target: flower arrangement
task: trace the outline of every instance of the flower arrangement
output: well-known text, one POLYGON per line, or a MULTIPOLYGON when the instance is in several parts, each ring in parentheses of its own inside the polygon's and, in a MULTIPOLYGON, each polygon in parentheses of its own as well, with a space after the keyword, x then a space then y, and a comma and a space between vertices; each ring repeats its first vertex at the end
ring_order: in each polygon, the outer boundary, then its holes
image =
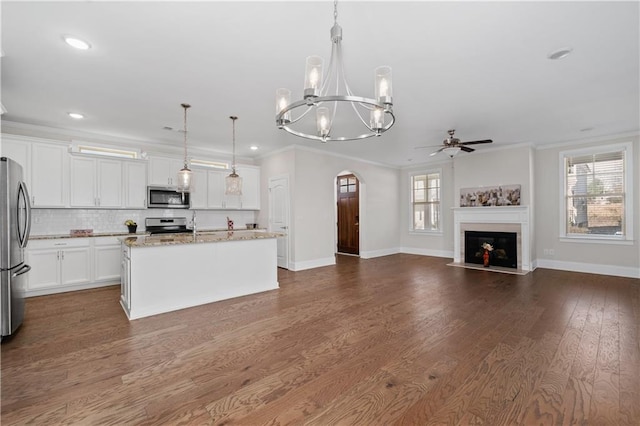
POLYGON ((493 251, 493 249, 494 249, 492 245, 486 242, 482 244, 482 248, 485 250, 489 251, 493 251))
POLYGON ((126 220, 124 224, 127 226, 137 226, 137 223, 134 221, 130 219, 126 220))

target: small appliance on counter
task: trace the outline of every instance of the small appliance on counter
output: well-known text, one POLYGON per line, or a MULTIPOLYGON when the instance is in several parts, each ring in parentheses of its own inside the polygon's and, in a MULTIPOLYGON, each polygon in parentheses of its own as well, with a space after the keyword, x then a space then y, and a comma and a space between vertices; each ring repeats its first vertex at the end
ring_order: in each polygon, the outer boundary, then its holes
POLYGON ((26 288, 26 274, 32 268, 24 262, 24 250, 27 246, 30 231, 31 217, 31 210, 27 188, 23 178, 23 173, 21 165, 6 157, 0 157, 0 164, 0 296, 0 326, 2 338, 13 334, 22 323, 24 315, 24 292, 26 288))
POLYGON ((180 233, 190 233, 193 231, 187 228, 187 221, 186 217, 178 217, 174 218, 145 218, 145 230, 152 235, 157 234, 180 233))

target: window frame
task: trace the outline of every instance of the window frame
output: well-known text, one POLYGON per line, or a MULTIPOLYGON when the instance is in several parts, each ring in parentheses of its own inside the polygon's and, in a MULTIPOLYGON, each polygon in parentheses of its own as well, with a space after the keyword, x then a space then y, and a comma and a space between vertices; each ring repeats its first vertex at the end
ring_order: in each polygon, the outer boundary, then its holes
POLYGON ((442 202, 443 178, 442 168, 437 168, 435 169, 431 169, 415 171, 408 173, 409 201, 408 203, 409 207, 409 233, 417 235, 443 235, 443 225, 442 202), (438 211, 439 220, 437 229, 428 229, 422 230, 414 228, 414 199, 413 201, 414 192, 413 183, 416 176, 430 175, 431 174, 437 174, 440 182, 439 188, 438 211))
POLYGON ((559 227, 560 242, 568 242, 601 243, 608 244, 632 244, 634 236, 633 224, 634 220, 633 199, 633 194, 635 190, 633 183, 633 144, 629 142, 620 143, 584 148, 565 150, 559 153, 560 186, 559 197, 559 210, 560 214, 559 227), (567 178, 566 161, 567 157, 574 157, 610 153, 621 152, 623 157, 624 198, 623 223, 624 235, 575 234, 568 233, 567 224, 568 209, 566 204, 568 199, 567 188, 567 178))

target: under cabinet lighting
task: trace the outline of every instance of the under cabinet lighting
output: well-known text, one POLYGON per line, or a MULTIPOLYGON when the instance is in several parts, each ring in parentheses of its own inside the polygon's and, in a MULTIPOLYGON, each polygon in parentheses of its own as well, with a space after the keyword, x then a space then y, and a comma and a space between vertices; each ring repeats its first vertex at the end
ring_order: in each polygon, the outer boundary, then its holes
POLYGON ((83 119, 84 117, 84 115, 79 113, 74 112, 70 112, 69 111, 68 116, 74 119, 83 119))

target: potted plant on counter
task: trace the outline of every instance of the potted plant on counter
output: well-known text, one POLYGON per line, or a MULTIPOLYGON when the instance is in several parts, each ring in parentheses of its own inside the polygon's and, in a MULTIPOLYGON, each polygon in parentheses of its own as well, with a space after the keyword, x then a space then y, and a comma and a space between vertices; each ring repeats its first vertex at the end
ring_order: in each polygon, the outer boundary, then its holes
POLYGON ((129 233, 133 233, 132 234, 136 233, 137 229, 137 223, 134 221, 130 219, 125 221, 125 224, 128 228, 129 233))

